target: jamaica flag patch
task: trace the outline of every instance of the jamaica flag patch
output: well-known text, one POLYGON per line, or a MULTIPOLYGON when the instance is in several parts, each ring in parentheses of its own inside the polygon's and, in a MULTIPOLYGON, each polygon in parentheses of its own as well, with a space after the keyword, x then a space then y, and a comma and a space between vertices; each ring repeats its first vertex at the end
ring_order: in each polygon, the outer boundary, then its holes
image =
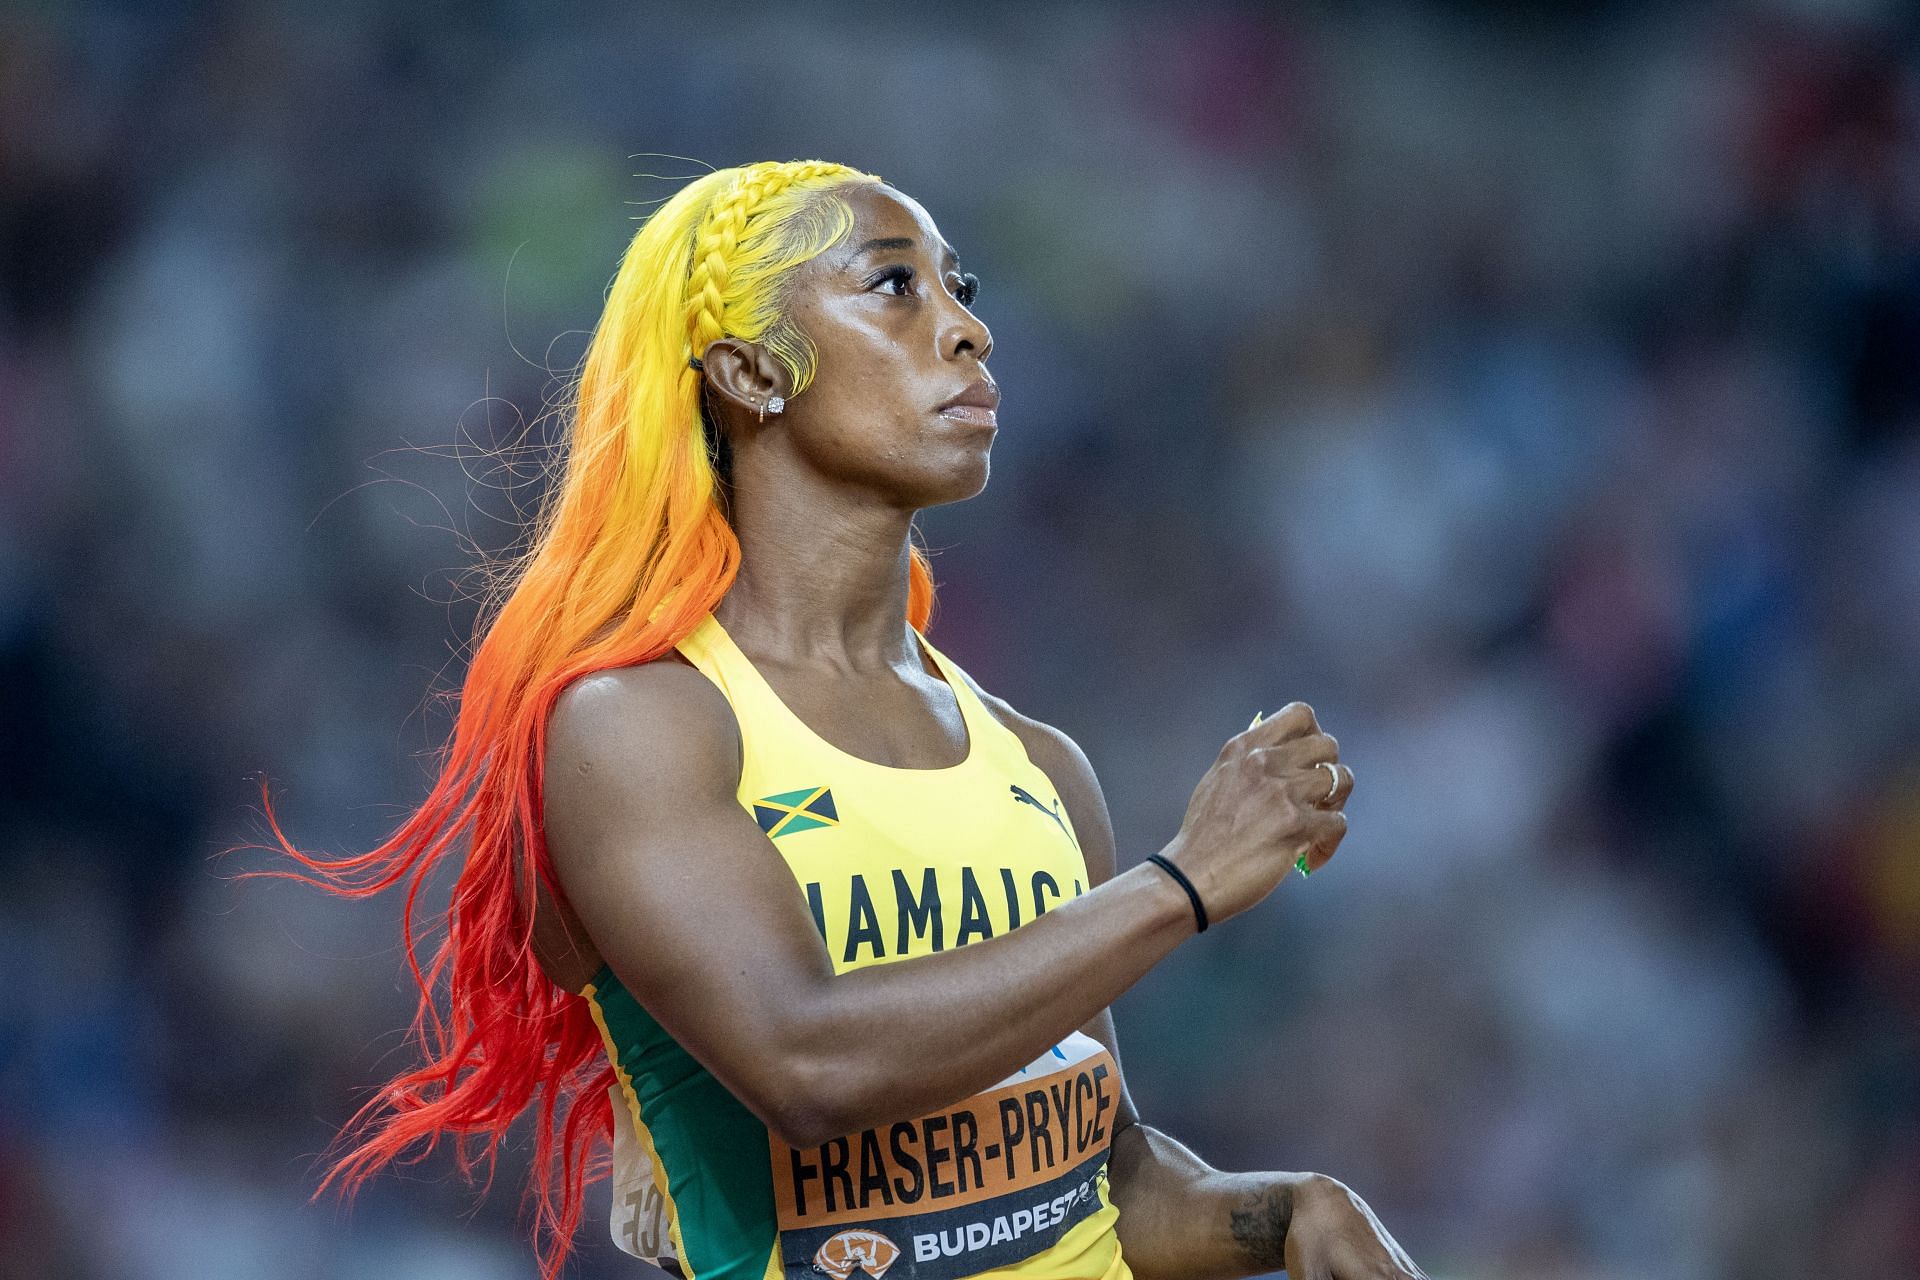
POLYGON ((773 838, 812 828, 838 825, 837 811, 829 787, 821 786, 767 796, 754 802, 753 811, 760 828, 773 838))

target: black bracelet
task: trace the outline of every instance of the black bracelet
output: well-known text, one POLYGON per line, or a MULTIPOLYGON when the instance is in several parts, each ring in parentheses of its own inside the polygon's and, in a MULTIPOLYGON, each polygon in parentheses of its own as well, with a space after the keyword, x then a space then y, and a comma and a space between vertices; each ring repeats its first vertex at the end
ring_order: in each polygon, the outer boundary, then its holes
POLYGON ((1147 854, 1147 860, 1156 864, 1165 870, 1185 891, 1191 902, 1198 926, 1197 932, 1205 932, 1209 924, 1206 911, 1198 892, 1188 878, 1168 859, 1159 853, 1147 854))

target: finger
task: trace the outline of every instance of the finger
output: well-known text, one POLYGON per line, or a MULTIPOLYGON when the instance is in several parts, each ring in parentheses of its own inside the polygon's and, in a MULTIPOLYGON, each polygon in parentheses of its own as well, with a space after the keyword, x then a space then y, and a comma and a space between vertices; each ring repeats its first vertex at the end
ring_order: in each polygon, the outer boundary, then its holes
POLYGON ((1241 735, 1252 745, 1268 746, 1309 733, 1318 733, 1319 727, 1313 709, 1305 703, 1296 701, 1288 704, 1273 715, 1259 720, 1241 735))
POLYGON ((1340 756, 1340 744, 1324 729, 1316 729, 1311 733, 1305 733, 1269 747, 1260 748, 1273 758, 1302 766, 1314 766, 1323 760, 1338 760, 1340 756))
POLYGON ((1345 764, 1331 763, 1322 765, 1319 771, 1329 774, 1330 791, 1316 803, 1322 808, 1343 809, 1353 789, 1355 777, 1351 768, 1345 764))
POLYGON ((1332 736, 1322 732, 1314 732, 1268 746, 1255 746, 1250 753, 1258 757, 1263 765, 1276 769, 1307 769, 1323 761, 1338 761, 1338 743, 1332 736))
POLYGON ((1379 1245, 1385 1250, 1388 1260, 1394 1268, 1393 1274, 1411 1280, 1430 1280, 1425 1273, 1391 1234, 1366 1202, 1355 1196, 1355 1203, 1362 1212, 1371 1228, 1379 1245))
POLYGON ((1329 761, 1322 761, 1315 764, 1298 767, 1280 775, 1276 779, 1289 799, 1301 807, 1338 809, 1342 807, 1353 786, 1353 773, 1348 767, 1329 761))
POLYGON ((1347 817, 1339 810, 1313 810, 1308 818, 1294 851, 1295 857, 1306 856, 1309 873, 1316 871, 1330 861, 1347 831, 1347 817))

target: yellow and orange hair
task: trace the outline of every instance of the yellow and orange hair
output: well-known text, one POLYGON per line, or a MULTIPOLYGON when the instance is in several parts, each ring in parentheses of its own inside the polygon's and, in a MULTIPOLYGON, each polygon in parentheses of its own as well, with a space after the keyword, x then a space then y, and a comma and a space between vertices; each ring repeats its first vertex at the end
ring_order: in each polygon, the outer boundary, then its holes
MULTIPOLYGON (((701 372, 689 362, 722 336, 764 344, 803 390, 816 374, 815 351, 790 320, 783 289, 792 271, 847 235, 854 215, 833 189, 881 179, 828 161, 792 161, 724 168, 692 180, 653 212, 634 235, 610 287, 577 381, 559 408, 572 422, 556 478, 525 545, 484 614, 432 791, 386 842, 361 855, 328 859, 297 850, 265 807, 274 844, 314 874, 283 872, 348 897, 366 897, 405 881, 405 950, 420 996, 411 1036, 424 1060, 385 1084, 349 1123, 316 1196, 333 1186, 348 1196, 387 1163, 421 1160, 450 1136, 458 1171, 470 1180, 483 1162, 490 1185, 507 1128, 532 1109, 535 1148, 528 1192, 543 1280, 557 1278, 582 1215, 585 1187, 607 1173, 612 1071, 584 1000, 546 979, 531 949, 535 880, 561 899, 543 838, 542 783, 548 718, 561 691, 584 674, 650 661, 671 650, 730 589, 742 552, 727 519, 718 426, 704 420, 701 372), (418 900, 432 871, 464 848, 465 858, 441 924, 444 938, 421 965, 418 900)), ((924 551, 910 542, 909 621, 927 626, 935 592, 924 551)))

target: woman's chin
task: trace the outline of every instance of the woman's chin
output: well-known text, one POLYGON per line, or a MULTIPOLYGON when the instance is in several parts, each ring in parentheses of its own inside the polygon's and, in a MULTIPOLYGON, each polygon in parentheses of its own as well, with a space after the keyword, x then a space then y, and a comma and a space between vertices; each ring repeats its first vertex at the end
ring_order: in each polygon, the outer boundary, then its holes
POLYGON ((955 460, 955 464, 939 477, 938 482, 927 486, 922 500, 917 505, 923 507, 939 506, 967 500, 977 495, 986 488, 990 472, 990 448, 977 445, 955 460))

